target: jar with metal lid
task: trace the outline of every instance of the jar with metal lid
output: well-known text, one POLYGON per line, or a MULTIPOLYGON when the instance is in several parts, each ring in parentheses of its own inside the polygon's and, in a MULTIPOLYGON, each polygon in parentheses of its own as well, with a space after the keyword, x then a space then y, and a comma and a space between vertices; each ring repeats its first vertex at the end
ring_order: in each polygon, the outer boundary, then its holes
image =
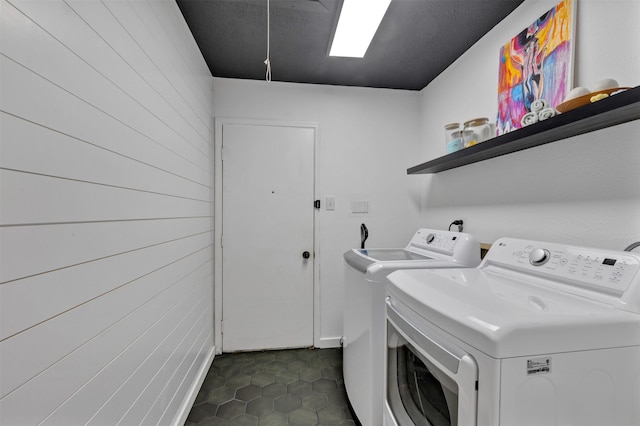
MULTIPOLYGON (((474 141, 470 146, 476 143, 479 143, 491 138, 491 131, 492 133, 491 126, 488 118, 475 118, 477 119, 470 120, 464 123, 464 131, 470 130, 473 132, 473 136, 471 137, 470 141, 474 141)), ((466 145, 466 139, 465 141, 465 147, 466 145)))

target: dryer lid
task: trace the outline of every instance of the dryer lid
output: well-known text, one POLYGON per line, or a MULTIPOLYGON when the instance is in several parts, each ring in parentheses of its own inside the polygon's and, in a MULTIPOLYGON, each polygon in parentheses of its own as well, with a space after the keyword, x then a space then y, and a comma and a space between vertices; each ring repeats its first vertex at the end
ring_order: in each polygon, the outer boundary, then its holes
POLYGON ((442 269, 438 270, 414 270, 398 271, 389 275, 387 289, 390 295, 442 330, 494 358, 501 358, 640 345, 640 315, 617 309, 613 305, 576 296, 539 285, 535 276, 520 280, 481 269, 442 269))

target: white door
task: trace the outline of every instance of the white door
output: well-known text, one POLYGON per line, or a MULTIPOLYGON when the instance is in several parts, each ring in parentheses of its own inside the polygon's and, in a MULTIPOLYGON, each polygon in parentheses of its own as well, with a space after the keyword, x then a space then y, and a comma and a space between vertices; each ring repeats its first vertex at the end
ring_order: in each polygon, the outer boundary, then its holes
POLYGON ((222 187, 222 293, 222 348, 225 352, 293 347, 313 346, 314 192, 314 159, 315 129, 311 127, 296 127, 236 124, 224 124, 222 130, 222 187))

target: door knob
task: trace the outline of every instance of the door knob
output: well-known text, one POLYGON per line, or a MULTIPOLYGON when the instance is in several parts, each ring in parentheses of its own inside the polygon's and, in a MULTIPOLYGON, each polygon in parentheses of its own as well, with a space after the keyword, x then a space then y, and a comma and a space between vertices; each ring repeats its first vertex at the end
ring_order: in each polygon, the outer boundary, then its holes
POLYGON ((302 257, 305 259, 309 259, 310 257, 310 253, 309 251, 305 251, 302 253, 302 257))

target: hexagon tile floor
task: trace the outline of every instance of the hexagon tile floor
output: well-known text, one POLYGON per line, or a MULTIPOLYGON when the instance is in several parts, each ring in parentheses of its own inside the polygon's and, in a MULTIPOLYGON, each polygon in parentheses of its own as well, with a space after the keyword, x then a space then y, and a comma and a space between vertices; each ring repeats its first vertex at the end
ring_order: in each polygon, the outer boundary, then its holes
POLYGON ((342 374, 342 349, 300 349, 216 355, 184 426, 205 425, 272 426, 359 425, 349 406, 342 374))

